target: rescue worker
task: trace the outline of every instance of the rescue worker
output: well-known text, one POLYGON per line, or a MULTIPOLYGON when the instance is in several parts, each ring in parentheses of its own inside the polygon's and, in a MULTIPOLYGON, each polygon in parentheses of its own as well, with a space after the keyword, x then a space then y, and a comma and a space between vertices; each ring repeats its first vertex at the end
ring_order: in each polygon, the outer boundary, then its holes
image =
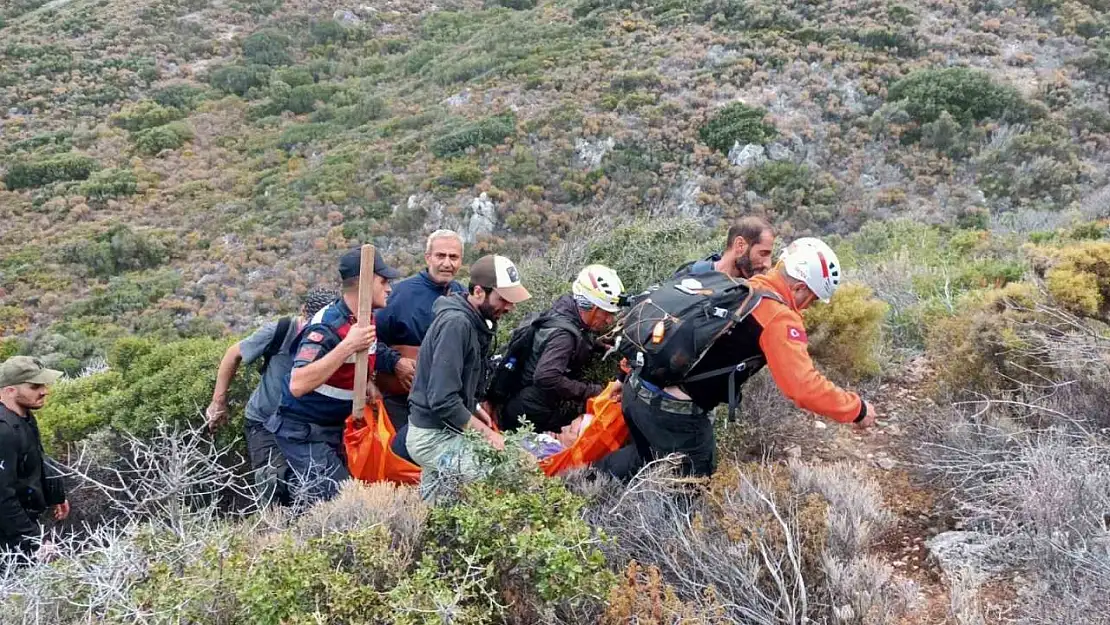
POLYGON ((504 449, 504 437, 493 429, 489 415, 478 406, 479 392, 487 375, 487 365, 498 320, 531 297, 521 282, 517 267, 506 257, 488 254, 471 265, 468 295, 456 294, 439 299, 434 306, 435 317, 419 353, 415 380, 409 398, 410 417, 406 441, 408 455, 422 468, 421 491, 425 498, 434 497, 437 473, 450 471, 468 478, 479 477, 478 460, 463 435, 465 429, 476 429, 495 449, 504 449))
POLYGON ((584 369, 596 351, 605 349, 597 342, 597 337, 612 325, 624 287, 618 275, 609 267, 594 264, 581 269, 572 285, 572 294, 559 297, 541 316, 545 320, 535 334, 531 348, 522 360, 519 391, 498 411, 498 421, 506 431, 520 427, 522 417, 527 417, 537 432, 558 431, 577 417, 585 408, 586 400, 602 392, 603 385, 580 379, 584 369))
MULTIPOLYGON (((818 299, 827 303, 842 280, 841 268, 834 252, 821 240, 803 237, 787 247, 776 266, 766 274, 753 277, 750 281, 753 288, 763 289, 777 295, 782 301, 764 297, 745 320, 730 332, 716 340, 699 363, 690 371, 690 377, 740 364, 756 356, 762 356, 776 385, 796 406, 841 423, 854 423, 865 428, 874 425, 877 415, 873 406, 854 393, 838 388, 816 370, 807 351, 807 338, 801 313, 818 299)), ((685 456, 683 467, 685 473, 700 476, 710 475, 715 469, 715 434, 708 414, 718 405, 729 401, 728 375, 662 388, 633 371, 623 390, 622 410, 633 441, 643 462, 677 452, 685 456)), ((758 364, 746 369, 738 383, 745 381, 762 366, 758 364)))
POLYGON ((266 419, 276 411, 281 400, 283 385, 293 366, 292 349, 295 340, 308 321, 320 310, 333 302, 340 296, 334 289, 313 289, 306 294, 299 315, 269 322, 244 339, 230 346, 221 361, 211 402, 206 411, 209 429, 214 430, 226 422, 228 413, 227 393, 240 365, 263 360, 260 382, 250 396, 245 409, 245 437, 259 500, 264 506, 273 501, 289 504, 287 464, 273 436, 264 426, 266 419))
POLYGON ((44 452, 38 427, 32 411, 44 407, 49 385, 61 378, 61 372, 45 368, 39 359, 16 355, 0 365, 0 553, 16 553, 28 559, 32 556, 41 532, 39 517, 49 507, 53 507, 53 518, 59 521, 67 518, 70 510, 61 477, 49 462, 44 452))
MULTIPOLYGON (((294 351, 292 368, 283 387, 279 409, 266 421, 266 429, 272 433, 291 469, 304 486, 304 496, 310 500, 331 498, 337 492, 338 482, 348 478, 343 442, 344 421, 352 412, 356 352, 371 349, 368 377, 374 370, 376 332, 373 325, 362 327, 356 325, 359 294, 360 272, 361 248, 356 248, 344 253, 339 262, 339 272, 342 282, 341 297, 315 314, 303 329, 294 351)), ((375 250, 372 303, 375 308, 384 306, 391 287, 389 281, 401 275, 385 263, 379 251, 375 250)))
POLYGON ((705 259, 684 264, 675 272, 674 277, 708 271, 718 271, 736 279, 748 279, 768 271, 771 267, 775 235, 772 226, 765 219, 755 216, 749 216, 740 219, 730 227, 726 236, 725 247, 721 253, 711 255, 705 259))
POLYGON ((425 250, 426 269, 394 285, 386 306, 375 313, 375 321, 379 342, 377 357, 378 386, 382 393, 383 404, 396 431, 408 423, 408 396, 415 374, 415 354, 433 320, 433 305, 442 296, 465 292, 465 287, 454 279, 461 268, 464 248, 462 237, 452 230, 441 229, 434 232, 427 239, 425 250))

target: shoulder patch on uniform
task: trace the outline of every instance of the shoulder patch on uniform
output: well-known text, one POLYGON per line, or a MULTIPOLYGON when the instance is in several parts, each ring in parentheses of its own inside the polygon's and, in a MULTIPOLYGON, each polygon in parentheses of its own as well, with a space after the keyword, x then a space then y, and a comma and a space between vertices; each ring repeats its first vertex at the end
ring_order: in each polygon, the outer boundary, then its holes
POLYGON ((313 344, 303 344, 298 350, 295 356, 295 360, 311 362, 315 360, 323 348, 319 345, 313 344))
POLYGON ((306 336, 306 340, 312 342, 320 342, 324 340, 324 336, 321 332, 317 331, 311 331, 306 336))
POLYGON ((807 343, 808 339, 804 329, 796 326, 787 326, 787 339, 803 343, 807 343))

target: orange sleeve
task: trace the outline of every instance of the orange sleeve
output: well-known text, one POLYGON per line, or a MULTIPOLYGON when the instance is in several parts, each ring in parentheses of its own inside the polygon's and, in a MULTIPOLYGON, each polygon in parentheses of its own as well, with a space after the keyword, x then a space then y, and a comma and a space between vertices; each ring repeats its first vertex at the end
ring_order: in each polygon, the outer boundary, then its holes
POLYGON ((774 381, 784 395, 798 407, 843 423, 853 422, 859 415, 862 402, 857 394, 844 390, 834 384, 817 371, 808 353, 805 329, 800 315, 776 302, 766 300, 758 305, 752 314, 755 320, 763 327, 759 343, 774 381))

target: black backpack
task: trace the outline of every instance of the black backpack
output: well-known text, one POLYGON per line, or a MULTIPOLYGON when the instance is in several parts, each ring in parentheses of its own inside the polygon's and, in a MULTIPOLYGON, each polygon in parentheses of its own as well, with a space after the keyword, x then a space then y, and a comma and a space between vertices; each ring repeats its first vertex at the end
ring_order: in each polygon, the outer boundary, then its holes
POLYGON ((293 321, 292 317, 282 317, 278 322, 273 336, 262 354, 262 360, 259 366, 259 371, 260 375, 264 375, 269 366, 272 357, 279 353, 285 338, 288 333, 293 321))
POLYGON ((734 280, 721 272, 711 271, 694 276, 679 276, 652 287, 633 302, 631 308, 623 313, 615 329, 618 350, 641 376, 662 387, 702 380, 729 374, 730 419, 734 416, 737 400, 734 375, 762 363, 762 354, 751 356, 731 366, 691 376, 689 374, 719 338, 747 318, 764 297, 782 301, 776 293, 751 287, 746 280, 734 280))
POLYGON ((534 312, 527 315, 511 333, 505 351, 501 354, 494 356, 491 362, 491 374, 485 397, 493 406, 502 406, 518 393, 524 385, 523 372, 528 361, 537 349, 542 351, 543 345, 535 346, 536 333, 546 327, 559 327, 572 333, 577 341, 582 338, 582 330, 572 322, 550 311, 534 312))

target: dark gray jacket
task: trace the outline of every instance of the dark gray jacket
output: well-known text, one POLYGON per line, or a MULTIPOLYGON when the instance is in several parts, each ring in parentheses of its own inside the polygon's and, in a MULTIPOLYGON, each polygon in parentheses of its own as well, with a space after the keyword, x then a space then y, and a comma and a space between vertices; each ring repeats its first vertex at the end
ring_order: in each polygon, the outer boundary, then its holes
POLYGON ((3 547, 20 549, 26 552, 31 548, 29 540, 39 534, 38 516, 49 506, 65 502, 65 493, 61 478, 46 461, 37 424, 33 415, 21 417, 0 404, 0 541, 3 547))
POLYGON ((441 429, 449 427, 461 431, 476 410, 478 393, 487 377, 487 363, 492 350, 494 328, 468 303, 466 294, 452 294, 438 299, 434 305, 435 317, 425 337, 417 359, 416 374, 409 397, 410 424, 416 427, 441 429))

